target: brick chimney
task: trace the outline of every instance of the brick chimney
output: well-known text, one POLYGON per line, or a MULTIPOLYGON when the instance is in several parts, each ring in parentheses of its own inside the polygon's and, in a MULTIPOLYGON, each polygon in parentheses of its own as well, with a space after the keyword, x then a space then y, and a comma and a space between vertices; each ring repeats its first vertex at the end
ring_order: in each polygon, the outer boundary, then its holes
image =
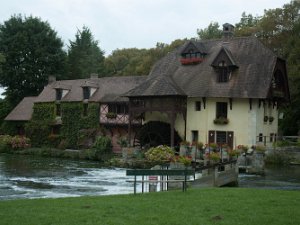
POLYGON ((54 75, 49 75, 48 78, 48 84, 51 84, 55 82, 56 80, 56 76, 54 75))
POLYGON ((222 38, 225 40, 231 39, 233 37, 234 33, 234 26, 232 24, 226 23, 224 24, 223 25, 223 33, 222 38))
POLYGON ((96 73, 91 73, 90 75, 90 79, 97 79, 98 78, 98 74, 96 73))

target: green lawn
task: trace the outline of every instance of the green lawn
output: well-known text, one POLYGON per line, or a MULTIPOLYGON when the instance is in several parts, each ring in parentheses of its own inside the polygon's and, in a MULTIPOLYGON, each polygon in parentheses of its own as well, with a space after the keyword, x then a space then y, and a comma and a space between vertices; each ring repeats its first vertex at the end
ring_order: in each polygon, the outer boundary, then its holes
POLYGON ((212 224, 245 225, 300 225, 300 191, 285 191, 235 188, 212 188, 210 189, 190 189, 185 193, 178 191, 173 191, 160 193, 91 197, 48 199, 0 201, 0 225, 77 225, 85 224, 94 225, 98 224, 109 225, 117 225, 121 224, 130 225, 208 225, 212 224))

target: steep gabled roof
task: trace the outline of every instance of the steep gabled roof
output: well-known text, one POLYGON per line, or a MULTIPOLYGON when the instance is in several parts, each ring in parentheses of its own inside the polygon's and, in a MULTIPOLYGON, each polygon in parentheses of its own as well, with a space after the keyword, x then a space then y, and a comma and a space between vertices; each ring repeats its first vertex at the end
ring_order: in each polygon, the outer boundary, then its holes
POLYGON ((9 121, 26 121, 30 120, 32 115, 34 102, 36 101, 37 97, 25 97, 6 117, 4 120, 9 121))
POLYGON ((152 77, 144 82, 140 85, 135 88, 124 94, 124 96, 130 97, 139 96, 186 96, 186 95, 182 89, 173 81, 171 77, 165 76, 158 76, 156 77, 152 77))
POLYGON ((231 66, 238 67, 231 52, 224 46, 221 46, 217 54, 216 55, 216 56, 212 63, 212 66, 218 66, 218 60, 221 54, 224 52, 225 56, 227 57, 229 61, 229 65, 231 66))
POLYGON ((173 51, 156 63, 152 69, 149 78, 154 77, 165 76, 169 77, 190 97, 221 97, 244 98, 265 98, 267 97, 275 66, 277 57, 271 50, 266 47, 255 37, 242 37, 229 39, 225 42, 222 40, 215 40, 201 41, 207 50, 207 54, 204 59, 200 64, 187 66, 180 63, 181 55, 184 46, 173 51), (228 55, 238 68, 232 71, 229 82, 218 83, 217 78, 218 72, 211 65, 222 47, 230 52, 228 55))
POLYGON ((108 77, 88 79, 68 80, 63 80, 54 82, 45 86, 43 91, 40 94, 36 100, 36 102, 52 102, 56 101, 56 93, 55 89, 58 85, 62 87, 69 87, 69 91, 61 100, 61 102, 70 102, 83 101, 83 91, 82 87, 92 87, 97 88, 96 92, 90 97, 89 101, 93 102, 116 101, 128 101, 128 99, 120 96, 124 93, 135 87, 140 84, 146 79, 146 76, 126 76, 122 77, 108 77))

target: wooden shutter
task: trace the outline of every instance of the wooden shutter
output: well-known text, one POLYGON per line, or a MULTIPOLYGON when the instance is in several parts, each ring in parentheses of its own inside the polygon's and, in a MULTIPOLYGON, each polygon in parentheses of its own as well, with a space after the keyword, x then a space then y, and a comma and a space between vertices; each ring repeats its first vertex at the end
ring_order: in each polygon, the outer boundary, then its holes
POLYGON ((215 143, 215 131, 209 131, 208 134, 208 142, 211 143, 215 143))
POLYGON ((227 142, 228 146, 232 148, 233 150, 233 144, 234 136, 234 132, 232 131, 228 131, 227 134, 227 142))

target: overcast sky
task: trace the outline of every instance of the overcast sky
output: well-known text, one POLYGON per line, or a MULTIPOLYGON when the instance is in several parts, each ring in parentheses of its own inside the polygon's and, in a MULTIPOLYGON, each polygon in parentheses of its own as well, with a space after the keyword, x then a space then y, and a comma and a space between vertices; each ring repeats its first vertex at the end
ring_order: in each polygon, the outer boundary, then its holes
POLYGON ((141 0, 2 0, 0 10, 0 22, 1 24, 15 14, 30 15, 37 17, 49 22, 50 26, 57 31, 58 35, 64 42, 66 46, 70 40, 74 40, 77 28, 81 29, 83 25, 89 27, 93 34, 95 39, 99 41, 99 46, 108 56, 114 49, 130 48, 134 47, 141 48, 148 48, 155 47, 157 42, 170 43, 174 40, 180 38, 189 38, 196 37, 197 28, 204 28, 208 26, 210 22, 217 22, 221 25, 227 22, 233 24, 239 22, 242 12, 250 13, 255 16, 259 15, 263 15, 264 9, 271 9, 281 7, 285 4, 291 2, 288 0, 149 0, 145 1, 141 0))

